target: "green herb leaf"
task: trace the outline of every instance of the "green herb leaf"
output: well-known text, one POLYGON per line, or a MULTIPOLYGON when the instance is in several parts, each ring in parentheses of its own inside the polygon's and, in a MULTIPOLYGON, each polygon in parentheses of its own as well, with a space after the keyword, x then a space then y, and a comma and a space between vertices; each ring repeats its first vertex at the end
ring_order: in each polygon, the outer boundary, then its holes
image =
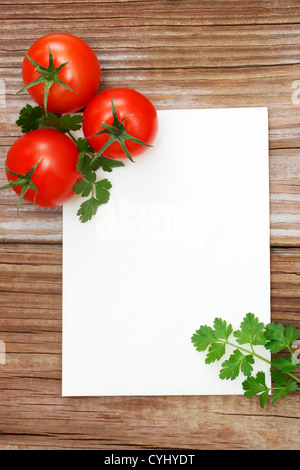
POLYGON ((87 155, 85 151, 81 151, 78 156, 77 164, 76 166, 76 170, 78 173, 82 173, 84 175, 90 171, 90 166, 91 158, 87 155))
POLYGON ((77 146, 77 149, 81 152, 83 152, 93 154, 95 153, 94 149, 91 147, 90 147, 89 143, 86 139, 81 137, 82 138, 78 138, 76 142, 77 146))
POLYGON ((103 180, 96 182, 95 185, 96 197, 100 204, 105 204, 108 202, 110 195, 109 190, 110 190, 112 186, 110 182, 106 179, 103 179, 103 180))
POLYGON ((204 325, 202 325, 196 332, 192 337, 191 340, 195 347, 197 351, 201 352, 202 351, 206 350, 209 345, 216 341, 216 337, 215 337, 213 329, 211 327, 204 325))
POLYGON ((275 369, 271 369, 271 376, 274 380, 274 382, 276 387, 280 387, 285 386, 289 379, 289 378, 286 374, 281 371, 275 369))
POLYGON ((97 182, 96 179, 96 175, 94 172, 90 172, 85 175, 85 179, 82 179, 73 186, 73 190, 78 194, 81 194, 82 197, 88 197, 92 193, 91 198, 83 202, 80 207, 77 213, 81 222, 84 223, 91 219, 96 213, 99 206, 107 203, 109 199, 110 195, 109 191, 112 186, 110 182, 106 179, 101 180, 97 182))
POLYGON ((293 380, 282 372, 277 370, 271 369, 271 375, 274 380, 275 388, 274 392, 272 396, 272 404, 273 404, 280 398, 284 398, 290 393, 297 390, 298 388, 298 384, 293 380))
POLYGON ((48 112, 48 114, 44 115, 43 119, 41 121, 41 126, 44 127, 49 127, 58 128, 59 126, 60 119, 58 115, 54 113, 48 112))
POLYGON ((228 326, 226 321, 221 319, 222 318, 215 318, 214 323, 214 334, 216 338, 221 339, 228 340, 228 339, 231 334, 233 330, 231 323, 228 326))
POLYGON ((86 139, 82 138, 78 138, 76 142, 77 148, 79 151, 78 159, 76 168, 77 172, 81 173, 84 175, 89 172, 98 169, 96 168, 92 168, 91 163, 91 156, 93 156, 95 152, 94 151, 89 145, 89 143, 86 139))
POLYGON ((240 330, 234 331, 234 336, 239 344, 263 345, 266 343, 266 339, 263 333, 265 328, 264 323, 260 323, 257 317, 252 313, 248 313, 244 318, 240 326, 240 330))
POLYGON ((21 127, 23 133, 26 133, 39 128, 41 119, 44 114, 44 110, 43 108, 39 106, 33 107, 29 104, 28 104, 20 110, 19 117, 17 121, 16 122, 17 125, 21 127))
POLYGON ((239 376, 240 370, 245 376, 249 376, 253 370, 252 365, 254 363, 254 359, 252 355, 245 355, 240 351, 236 348, 230 356, 228 360, 224 361, 219 376, 222 380, 226 379, 227 380, 233 380, 239 376))
POLYGON ((60 117, 60 129, 59 129, 61 132, 76 131, 81 129, 81 124, 82 126, 83 119, 82 115, 76 114, 72 116, 68 114, 65 114, 60 117))
POLYGON ((92 196, 91 198, 83 202, 80 206, 79 210, 77 211, 77 215, 78 215, 81 222, 85 223, 93 218, 92 217, 96 214, 98 208, 101 204, 96 198, 92 196))
POLYGON ((90 194, 92 190, 93 186, 93 184, 83 179, 81 179, 76 183, 74 184, 73 189, 74 190, 76 194, 81 194, 82 197, 88 197, 90 194))
POLYGON ((272 366, 286 373, 289 372, 294 372, 297 367, 297 366, 293 361, 291 356, 287 356, 289 357, 280 357, 272 361, 272 366))
POLYGON ((72 115, 67 114, 60 116, 54 113, 50 112, 41 119, 40 124, 43 127, 47 127, 54 128, 62 133, 66 133, 70 131, 75 131, 80 129, 83 119, 82 115, 76 115, 70 116, 72 115))
POLYGON ((269 391, 264 391, 266 392, 262 392, 259 396, 260 405, 262 409, 264 408, 267 403, 269 396, 269 391))
POLYGON ((267 325, 265 330, 264 335, 267 341, 265 347, 271 351, 271 353, 276 353, 286 348, 289 348, 294 341, 300 337, 300 333, 295 331, 295 329, 291 324, 285 327, 280 323, 276 324, 273 322, 267 325))
POLYGON ((265 373, 261 371, 257 373, 256 377, 250 376, 243 382, 242 386, 245 391, 244 395, 248 398, 252 397, 259 394, 260 396, 260 405, 263 409, 267 402, 270 389, 267 386, 265 382, 265 373))
POLYGON ((216 361, 216 360, 220 360, 224 355, 226 351, 226 347, 225 343, 217 342, 210 344, 209 348, 205 361, 206 364, 209 364, 216 361))
POLYGON ((113 168, 125 166, 123 162, 106 158, 107 157, 100 156, 102 157, 96 157, 93 161, 92 165, 91 165, 93 170, 96 170, 102 167, 103 171, 108 172, 112 172, 113 168))
POLYGON ((272 398, 272 404, 273 404, 280 398, 284 398, 290 393, 297 390, 298 388, 298 384, 290 379, 283 388, 279 388, 275 390, 273 395, 272 398))
POLYGON ((88 182, 93 184, 94 182, 95 184, 96 180, 97 176, 95 172, 91 171, 87 171, 85 174, 85 178, 88 182))

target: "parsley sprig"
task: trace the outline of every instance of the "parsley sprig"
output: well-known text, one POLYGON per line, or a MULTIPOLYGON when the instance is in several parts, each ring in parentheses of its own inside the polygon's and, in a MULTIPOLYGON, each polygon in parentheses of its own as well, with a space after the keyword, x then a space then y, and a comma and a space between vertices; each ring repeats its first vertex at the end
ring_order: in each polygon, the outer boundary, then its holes
POLYGON ((73 188, 75 192, 85 198, 89 198, 82 203, 77 213, 80 221, 84 223, 90 220, 97 213, 98 207, 108 202, 110 195, 109 191, 112 186, 108 179, 97 180, 97 172, 101 167, 104 172, 111 172, 113 168, 124 166, 123 162, 108 159, 102 156, 97 156, 95 159, 95 151, 90 146, 87 140, 83 138, 79 138, 76 142, 79 153, 76 170, 84 176, 79 182, 75 184, 73 188))
POLYGON ((109 180, 105 178, 98 180, 98 170, 100 169, 104 172, 111 172, 115 168, 124 166, 123 162, 105 158, 100 152, 96 153, 90 145, 88 141, 82 137, 76 138, 71 132, 81 130, 83 118, 78 114, 72 115, 67 114, 61 115, 45 111, 42 107, 38 106, 33 107, 28 104, 20 111, 18 120, 16 122, 21 128, 22 132, 25 133, 41 128, 53 128, 69 136, 75 143, 79 152, 76 170, 82 174, 82 179, 75 184, 73 188, 76 194, 80 195, 86 199, 82 203, 77 213, 80 221, 84 223, 92 219, 100 206, 107 203, 110 197, 110 190, 112 186, 109 180))
POLYGON ((238 330, 234 331, 232 325, 220 318, 215 318, 213 327, 203 325, 196 331, 191 340, 197 350, 201 352, 208 350, 205 361, 206 364, 210 364, 221 359, 225 355, 227 347, 234 348, 229 358, 222 363, 219 377, 223 380, 234 380, 242 374, 246 377, 242 384, 244 395, 248 398, 259 395, 260 407, 264 408, 271 394, 271 403, 273 404, 280 398, 284 398, 290 393, 299 389, 300 379, 295 374, 300 368, 300 361, 295 355, 291 346, 300 336, 292 325, 284 326, 280 323, 272 323, 265 325, 252 313, 247 313, 243 319, 238 330), (265 373, 261 371, 253 376, 253 365, 257 359, 269 364, 274 386, 270 387, 266 385, 265 373), (255 346, 262 346, 271 353, 278 353, 285 350, 291 355, 287 356, 281 356, 271 361, 255 351, 255 346), (231 339, 233 335, 235 342, 231 339))
POLYGON ((68 133, 71 131, 76 131, 81 129, 81 125, 83 120, 82 116, 78 114, 72 116, 68 114, 60 115, 50 112, 46 113, 42 107, 38 106, 32 107, 29 103, 25 107, 20 110, 19 117, 15 124, 20 126, 23 133, 25 133, 41 128, 53 128, 63 133, 68 133))

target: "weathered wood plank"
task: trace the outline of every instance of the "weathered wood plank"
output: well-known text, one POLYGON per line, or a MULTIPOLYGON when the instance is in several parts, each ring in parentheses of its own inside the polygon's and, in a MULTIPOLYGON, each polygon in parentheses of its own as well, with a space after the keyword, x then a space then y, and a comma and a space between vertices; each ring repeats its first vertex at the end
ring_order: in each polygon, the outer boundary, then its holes
MULTIPOLYGON (((0 339, 7 343, 7 365, 0 365, 0 413, 1 419, 0 448, 33 449, 59 449, 63 448, 86 449, 192 448, 203 449, 299 449, 299 411, 300 395, 296 393, 279 402, 273 408, 269 404, 264 411, 260 409, 257 399, 248 400, 243 397, 210 396, 206 397, 122 397, 96 398, 61 398, 61 245, 28 245, 0 244, 0 339)), ((271 257, 272 303, 272 320, 300 328, 300 249, 273 249, 271 257)))
MULTIPOLYGON (((151 24, 171 24, 184 22, 188 25, 196 24, 201 25, 226 25, 249 24, 253 25, 282 23, 286 24, 299 22, 300 9, 298 1, 277 0, 276 2, 261 1, 242 2, 235 0, 218 0, 217 4, 209 0, 193 1, 163 0, 159 1, 145 0, 121 0, 117 2, 109 0, 90 0, 86 2, 79 0, 61 0, 59 4, 59 16, 63 17, 92 19, 97 18, 117 18, 131 24, 144 25, 146 20, 151 24)), ((57 8, 55 0, 29 0, 25 7, 21 0, 5 0, 1 2, 3 6, 2 16, 17 18, 57 19, 57 8), (27 8, 28 4, 32 7, 27 8)))
MULTIPOLYGON (((60 387, 58 380, 49 380, 16 378, 10 399, 5 404, 1 403, 0 411, 5 420, 1 427, 0 448, 5 449, 9 446, 18 449, 104 449, 108 450, 139 449, 187 449, 212 450, 298 450, 299 426, 299 397, 288 397, 276 406, 276 411, 269 410, 261 411, 254 401, 248 401, 243 397, 162 397, 150 398, 146 397, 126 398, 65 399, 63 403, 57 397, 60 387)), ((9 387, 12 381, 8 380, 4 386, 9 387)))
MULTIPOLYGON (((86 40, 96 53, 106 69, 125 68, 133 69, 146 67, 151 68, 198 68, 289 65, 300 63, 300 52, 298 47, 300 32, 300 23, 287 26, 281 25, 239 26, 234 27, 222 26, 212 26, 185 25, 184 17, 178 25, 166 24, 165 26, 160 24, 150 25, 143 18, 143 24, 138 27, 132 27, 126 18, 118 18, 108 19, 104 16, 98 19, 94 18, 89 21, 89 29, 86 28, 86 19, 76 19, 76 34, 86 40), (111 38, 113 28, 113 42, 111 38)), ((75 20, 61 17, 49 26, 49 19, 38 19, 39 23, 38 35, 34 27, 34 19, 11 20, 1 19, 1 67, 20 67, 25 54, 33 42, 39 37, 49 33, 58 31, 73 32, 75 20), (23 34, 19 35, 21 25, 23 34)))

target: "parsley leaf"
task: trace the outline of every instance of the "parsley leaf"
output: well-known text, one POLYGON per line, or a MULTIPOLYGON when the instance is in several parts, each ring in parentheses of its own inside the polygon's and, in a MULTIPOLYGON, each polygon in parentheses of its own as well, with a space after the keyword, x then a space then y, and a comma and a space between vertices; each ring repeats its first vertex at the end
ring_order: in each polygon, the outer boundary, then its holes
POLYGON ((76 142, 77 148, 80 152, 78 156, 77 164, 76 168, 77 172, 81 173, 84 175, 88 172, 98 168, 92 168, 91 163, 91 157, 94 153, 94 151, 92 147, 90 147, 89 143, 86 139, 82 138, 78 138, 76 142))
POLYGON ((90 183, 94 184, 96 181, 97 176, 96 173, 89 170, 85 174, 85 179, 90 183))
POLYGON ((90 169, 90 164, 91 158, 87 155, 85 151, 81 151, 78 156, 78 158, 76 166, 76 170, 78 173, 82 173, 83 175, 89 171, 90 169))
POLYGON ((47 127, 54 128, 58 130, 63 133, 79 130, 83 121, 82 115, 72 115, 67 114, 59 116, 59 115, 50 112, 46 115, 43 108, 39 106, 33 107, 29 104, 28 104, 20 110, 19 117, 15 123, 21 127, 23 134, 39 128, 40 127, 47 127))
POLYGON ((73 189, 74 190, 76 194, 81 194, 82 197, 88 197, 92 191, 95 183, 96 181, 96 174, 93 172, 89 171, 85 173, 85 178, 78 181, 78 182, 74 184, 73 189))
POLYGON ((63 132, 72 131, 76 131, 81 129, 81 125, 83 121, 83 119, 82 115, 76 114, 72 116, 71 117, 69 114, 65 114, 60 117, 60 123, 59 121, 60 129, 63 132))
POLYGON ((290 379, 289 379, 285 385, 284 387, 276 388, 272 397, 272 404, 273 404, 280 398, 284 398, 290 393, 297 390, 298 388, 298 384, 290 379))
POLYGON ((82 138, 78 138, 76 142, 77 148, 80 152, 83 152, 93 154, 95 153, 94 149, 90 146, 88 141, 84 138, 80 137, 82 138))
POLYGON ((257 373, 256 377, 251 376, 249 377, 243 382, 242 386, 245 391, 244 395, 248 398, 252 397, 258 394, 260 394, 260 404, 262 408, 264 408, 267 402, 270 389, 267 386, 265 382, 265 373, 261 371, 257 373))
POLYGON ((213 330, 210 326, 202 325, 196 332, 192 337, 192 342, 195 346, 196 350, 200 352, 206 350, 208 346, 215 342, 216 338, 213 330))
POLYGON ((59 124, 60 120, 59 116, 54 113, 50 113, 50 111, 46 116, 45 114, 43 118, 41 121, 41 126, 44 127, 55 127, 55 128, 59 127, 59 124))
POLYGON ((252 313, 247 313, 240 325, 240 330, 234 331, 234 336, 239 344, 240 344, 263 345, 266 343, 266 339, 263 334, 264 328, 264 323, 260 323, 257 317, 252 313))
POLYGON ((66 133, 70 131, 75 131, 80 129, 83 119, 82 115, 72 115, 66 114, 59 116, 56 114, 50 112, 41 119, 40 124, 43 127, 49 127, 54 128, 63 133, 66 133))
POLYGON ((106 204, 108 201, 110 196, 109 189, 111 189, 112 185, 111 184, 107 179, 103 179, 103 180, 96 182, 95 185, 96 197, 100 204, 106 204))
POLYGON ((267 341, 265 347, 271 351, 271 353, 276 353, 284 349, 289 348, 294 341, 300 337, 300 333, 295 331, 295 329, 291 324, 285 327, 280 323, 276 324, 273 322, 267 326, 264 334, 267 341))
POLYGON ((97 157, 92 161, 91 166, 93 170, 96 170, 102 167, 103 171, 108 172, 112 172, 113 168, 125 166, 123 162, 111 159, 105 158, 107 157, 99 156, 101 157, 97 157))
POLYGON ((19 117, 17 121, 16 122, 17 125, 21 127, 23 133, 26 133, 39 128, 41 119, 44 115, 44 110, 43 108, 39 106, 33 107, 29 104, 28 104, 20 110, 19 117))
POLYGON ((240 371, 246 376, 249 376, 253 370, 252 364, 254 364, 254 359, 251 354, 247 355, 242 354, 237 348, 230 356, 228 360, 224 361, 222 365, 222 368, 219 375, 219 378, 228 380, 229 379, 233 380, 239 375, 240 371))
POLYGON ((76 194, 81 194, 82 197, 88 197, 90 194, 92 190, 93 186, 93 184, 83 179, 81 179, 76 183, 74 184, 73 189, 74 190, 76 194))
POLYGON ((290 393, 297 390, 298 388, 298 384, 293 380, 282 372, 277 370, 271 369, 271 373, 272 377, 274 380, 275 387, 274 392, 272 398, 272 404, 273 404, 280 398, 284 398, 290 393))
POLYGON ((208 364, 209 364, 216 361, 216 360, 220 360, 224 355, 226 351, 226 348, 225 343, 215 342, 211 344, 209 348, 208 353, 206 356, 205 363, 208 364))
POLYGON ((272 361, 272 366, 282 371, 283 372, 294 372, 297 367, 297 366, 293 361, 292 357, 290 356, 286 357, 280 357, 272 361))
POLYGON ((112 186, 110 182, 106 179, 96 181, 96 172, 89 171, 85 174, 85 178, 80 180, 74 184, 73 189, 76 194, 81 194, 82 197, 87 197, 91 195, 90 199, 82 203, 77 213, 81 222, 84 223, 90 220, 96 213, 99 206, 105 204, 109 201, 110 194, 109 191, 112 186))
POLYGON ((98 208, 101 203, 93 196, 91 198, 83 202, 80 206, 79 210, 77 212, 78 217, 79 215, 79 220, 83 223, 84 223, 90 220, 96 213, 98 208))
POLYGON ((223 320, 220 318, 215 318, 214 323, 214 334, 216 338, 227 340, 231 334, 233 330, 232 326, 231 324, 227 325, 227 322, 223 320))

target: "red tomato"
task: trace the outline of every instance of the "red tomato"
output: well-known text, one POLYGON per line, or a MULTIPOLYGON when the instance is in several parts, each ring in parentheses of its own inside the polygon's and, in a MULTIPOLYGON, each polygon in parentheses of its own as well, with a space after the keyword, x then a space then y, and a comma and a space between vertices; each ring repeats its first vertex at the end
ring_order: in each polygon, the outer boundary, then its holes
MULTIPOLYGON (((117 112, 118 120, 121 121, 126 118, 123 122, 126 131, 131 135, 149 145, 153 143, 158 131, 158 119, 156 110, 152 103, 142 94, 134 90, 126 88, 113 88, 102 92, 97 95, 90 101, 85 109, 83 116, 83 131, 86 139, 88 139, 91 146, 97 153, 109 139, 110 134, 103 134, 92 137, 90 137, 104 129, 101 125, 104 120, 110 126, 114 121, 111 99, 113 97, 113 102, 117 112)), ((103 152, 103 156, 113 159, 122 159, 127 158, 119 142, 115 141, 103 152)), ((126 146, 131 156, 135 157, 146 151, 148 147, 126 139, 126 146)))
MULTIPOLYGON (((74 194, 72 187, 81 177, 76 170, 76 166, 79 153, 75 144, 71 139, 57 130, 47 129, 39 129, 30 132, 22 136, 14 142, 7 155, 6 164, 9 170, 20 175, 24 175, 39 162, 33 174, 31 179, 38 189, 37 195, 33 189, 28 189, 24 197, 25 200, 34 203, 34 198, 36 204, 42 207, 53 207, 61 205, 71 198, 74 194)), ((9 181, 18 179, 18 177, 6 172, 9 181)), ((19 196, 21 192, 21 186, 12 187, 19 196)))
MULTIPOLYGON (((37 40, 30 48, 27 54, 30 58, 40 65, 47 68, 49 65, 49 45, 53 58, 54 67, 57 68, 66 62, 70 62, 60 70, 58 76, 67 86, 71 88, 74 92, 67 89, 55 82, 50 89, 47 104, 47 110, 56 113, 68 113, 77 111, 83 108, 97 92, 100 82, 100 65, 96 55, 92 50, 84 41, 77 37, 66 33, 56 33, 54 34, 49 34, 37 40)), ((36 68, 25 55, 22 71, 25 86, 38 78, 42 75, 35 71, 36 68)), ((44 108, 44 84, 39 84, 27 89, 35 102, 44 108)))

